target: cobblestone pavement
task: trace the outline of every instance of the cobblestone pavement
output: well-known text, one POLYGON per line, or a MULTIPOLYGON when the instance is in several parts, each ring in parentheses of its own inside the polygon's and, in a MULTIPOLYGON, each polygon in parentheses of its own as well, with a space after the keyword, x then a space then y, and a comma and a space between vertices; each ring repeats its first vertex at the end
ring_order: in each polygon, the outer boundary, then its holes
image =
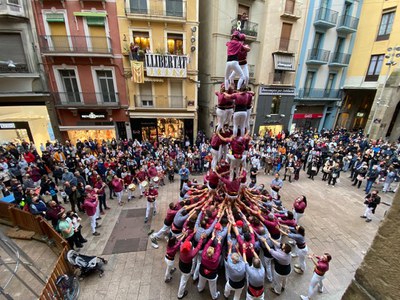
MULTIPOLYGON (((340 299, 362 260, 372 241, 385 212, 390 206, 383 204, 379 206, 372 222, 366 223, 360 216, 364 210, 363 200, 365 195, 363 189, 365 182, 359 190, 352 186, 348 177, 350 173, 342 173, 340 181, 335 187, 329 186, 322 180, 320 175, 312 182, 302 171, 299 182, 290 183, 285 180, 282 192, 282 199, 285 206, 290 208, 295 197, 302 194, 306 195, 309 203, 302 223, 306 229, 306 238, 308 246, 310 252, 318 254, 329 251, 332 255, 331 267, 324 282, 325 286, 325 292, 316 296, 315 299, 340 299)), ((180 274, 178 270, 169 284, 164 283, 163 277, 165 272, 164 256, 165 252, 165 241, 159 241, 160 249, 153 249, 149 242, 146 251, 107 255, 103 256, 109 260, 104 277, 92 276, 84 279, 81 283, 82 288, 80 299, 136 299, 140 300, 171 299, 176 299, 180 274)), ((88 220, 84 215, 83 234, 90 240, 80 252, 92 255, 101 255, 120 214, 121 210, 146 207, 145 199, 137 198, 121 207, 117 206, 116 200, 108 200, 112 209, 101 219, 100 237, 91 237, 88 220)), ((305 275, 299 275, 294 272, 290 275, 286 290, 278 297, 269 291, 270 284, 266 284, 266 290, 265 299, 300 299, 299 295, 306 293, 312 274, 312 265, 308 260, 305 275)), ((159 190, 158 213, 151 221, 151 228, 158 230, 162 225, 168 203, 178 199, 179 179, 172 184, 168 184, 159 190)), ((188 299, 211 299, 207 287, 205 292, 200 295, 190 279, 187 287, 189 291, 188 299)), ((263 175, 258 175, 258 182, 269 185, 273 176, 263 175)), ((393 197, 392 193, 382 194, 382 201, 390 204, 393 197)), ((218 286, 222 293, 224 282, 220 278, 218 286)))

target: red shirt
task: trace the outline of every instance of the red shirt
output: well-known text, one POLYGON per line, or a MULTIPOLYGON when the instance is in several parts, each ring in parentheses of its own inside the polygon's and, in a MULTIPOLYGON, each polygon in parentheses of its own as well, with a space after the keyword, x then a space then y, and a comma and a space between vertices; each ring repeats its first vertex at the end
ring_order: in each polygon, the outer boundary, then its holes
POLYGON ((136 176, 140 183, 141 182, 143 181, 146 180, 146 173, 143 171, 139 171, 136 175, 136 176))
POLYGON ((157 199, 155 199, 158 195, 158 193, 157 189, 153 188, 149 188, 149 190, 146 190, 144 193, 147 198, 147 201, 152 202, 153 202, 157 199))
POLYGON ((150 167, 148 170, 148 176, 151 178, 156 177, 158 175, 158 171, 157 171, 156 167, 152 166, 154 167, 150 167))
POLYGON ((241 156, 245 150, 244 139, 240 137, 236 137, 231 141, 231 145, 232 151, 234 155, 238 155, 241 156))
POLYGON ((245 92, 239 92, 241 93, 236 93, 236 96, 235 105, 241 107, 246 107, 248 102, 248 94, 245 92))
POLYGON ((299 201, 295 201, 293 205, 294 208, 297 213, 304 213, 304 211, 307 206, 307 204, 303 201, 297 202, 299 201))
POLYGON ((219 148, 222 143, 222 141, 217 134, 214 134, 211 139, 211 142, 210 143, 213 149, 216 150, 219 148))
POLYGON ((241 178, 239 177, 231 181, 228 179, 222 177, 221 180, 221 181, 225 183, 225 188, 229 195, 230 194, 237 194, 239 191, 241 182, 241 178))
POLYGON ((111 183, 115 192, 121 192, 123 189, 123 184, 121 179, 119 178, 115 179, 113 179, 111 183))
POLYGON ((319 275, 322 276, 329 270, 329 262, 325 261, 322 260, 321 257, 319 257, 317 256, 318 261, 316 266, 315 267, 314 271, 319 275))
POLYGON ((227 55, 229 56, 234 55, 238 55, 239 51, 241 51, 243 47, 244 49, 242 42, 241 42, 237 40, 233 39, 226 43, 227 49, 227 55))
POLYGON ((215 92, 218 98, 218 106, 225 107, 223 108, 228 108, 233 107, 233 100, 230 98, 225 97, 224 93, 219 92, 215 92))

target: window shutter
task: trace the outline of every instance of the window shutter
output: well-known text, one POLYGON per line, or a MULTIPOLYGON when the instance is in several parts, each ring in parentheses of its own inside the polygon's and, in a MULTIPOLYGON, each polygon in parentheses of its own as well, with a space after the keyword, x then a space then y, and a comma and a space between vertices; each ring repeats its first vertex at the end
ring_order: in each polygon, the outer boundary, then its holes
POLYGON ((103 17, 86 17, 87 25, 90 26, 104 26, 105 24, 105 18, 103 17))
POLYGON ((24 51, 23 43, 22 42, 21 35, 17 33, 0 33, 0 45, 1 43, 0 52, 0 61, 4 61, 8 62, 10 60, 17 64, 26 64, 26 59, 24 51))
POLYGON ((51 14, 46 14, 46 21, 49 22, 55 22, 64 23, 64 16, 63 14, 59 14, 53 13, 51 14))

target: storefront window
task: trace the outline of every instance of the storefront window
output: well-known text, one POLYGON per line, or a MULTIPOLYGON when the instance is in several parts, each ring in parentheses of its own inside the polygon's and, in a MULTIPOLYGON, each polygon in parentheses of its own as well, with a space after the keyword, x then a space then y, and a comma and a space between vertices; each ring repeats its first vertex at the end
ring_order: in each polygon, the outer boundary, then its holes
POLYGON ((70 130, 66 133, 68 133, 69 141, 70 139, 72 143, 75 143, 78 139, 82 141, 87 140, 90 138, 95 139, 99 142, 103 140, 111 140, 112 138, 116 138, 116 135, 115 130, 111 129, 106 129, 104 130, 70 130))
POLYGON ((271 106, 271 114, 279 114, 280 104, 281 100, 281 96, 273 96, 271 106))
POLYGON ((282 132, 283 128, 283 126, 281 125, 263 125, 259 127, 259 136, 263 137, 268 136, 273 137, 271 136, 275 136, 280 132, 282 132))
POLYGON ((167 39, 168 53, 178 55, 182 55, 183 53, 183 35, 181 34, 167 34, 167 39))
POLYGON ((183 139, 183 132, 184 124, 182 120, 172 118, 170 119, 158 119, 157 124, 158 122, 158 133, 160 138, 165 138, 176 139, 180 140, 183 139))

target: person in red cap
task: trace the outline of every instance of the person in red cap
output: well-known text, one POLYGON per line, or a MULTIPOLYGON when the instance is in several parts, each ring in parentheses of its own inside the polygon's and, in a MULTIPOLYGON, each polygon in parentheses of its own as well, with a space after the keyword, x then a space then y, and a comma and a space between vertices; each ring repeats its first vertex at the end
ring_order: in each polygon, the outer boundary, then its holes
POLYGON ((246 78, 239 64, 239 59, 238 55, 240 51, 244 50, 250 51, 250 49, 247 45, 243 45, 243 42, 239 40, 241 35, 239 31, 235 31, 232 35, 230 41, 226 43, 227 49, 227 60, 225 72, 225 87, 229 87, 229 77, 234 70, 236 74, 238 74, 240 78, 238 82, 237 89, 239 90, 246 78))

